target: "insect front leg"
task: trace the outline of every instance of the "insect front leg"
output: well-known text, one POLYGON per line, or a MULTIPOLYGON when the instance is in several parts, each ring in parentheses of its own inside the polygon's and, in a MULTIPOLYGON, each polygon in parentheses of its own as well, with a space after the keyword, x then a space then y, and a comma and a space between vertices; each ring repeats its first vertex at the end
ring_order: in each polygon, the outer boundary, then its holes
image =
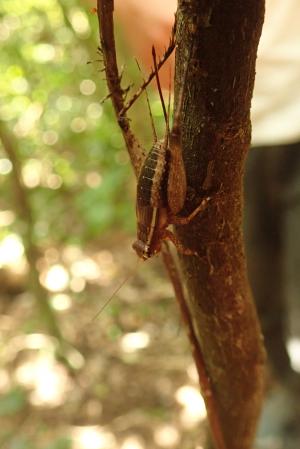
POLYGON ((173 126, 170 131, 169 124, 170 98, 169 96, 169 100, 168 113, 165 106, 158 74, 158 68, 156 58, 155 48, 153 46, 152 53, 158 90, 160 97, 164 114, 166 125, 165 145, 168 149, 168 154, 169 158, 168 163, 167 198, 168 207, 175 216, 183 207, 186 196, 186 179, 184 163, 182 157, 180 121, 182 104, 184 81, 180 93, 178 107, 174 117, 173 126))
POLYGON ((185 217, 181 217, 177 215, 169 215, 169 222, 170 224, 179 225, 186 225, 190 223, 195 217, 197 215, 202 212, 206 209, 207 205, 211 198, 207 197, 208 198, 204 198, 201 202, 189 215, 185 217))
POLYGON ((197 254, 197 252, 185 247, 175 235, 173 232, 167 229, 165 229, 161 234, 161 240, 170 240, 175 246, 177 250, 180 254, 189 256, 193 255, 196 256, 197 254))
POLYGON ((177 107, 174 116, 172 129, 170 130, 169 141, 170 160, 169 167, 169 171, 167 191, 167 195, 169 208, 173 215, 177 215, 182 209, 185 203, 187 188, 187 181, 182 149, 181 123, 183 103, 183 95, 186 81, 188 65, 187 64, 179 93, 177 107))
POLYGON ((167 189, 167 199, 169 208, 172 214, 175 215, 179 213, 182 209, 184 205, 186 197, 187 185, 185 168, 183 159, 182 155, 180 127, 178 125, 174 130, 174 125, 169 138, 169 150, 170 154, 169 169, 167 189))

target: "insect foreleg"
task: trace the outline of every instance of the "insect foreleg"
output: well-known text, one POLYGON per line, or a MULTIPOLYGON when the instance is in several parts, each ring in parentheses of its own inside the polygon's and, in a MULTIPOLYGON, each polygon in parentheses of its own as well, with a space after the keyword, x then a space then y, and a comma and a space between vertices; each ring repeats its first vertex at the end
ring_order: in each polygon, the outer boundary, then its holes
POLYGON ((177 128, 175 134, 173 129, 169 139, 169 144, 170 158, 167 191, 168 206, 173 215, 175 215, 179 213, 183 207, 185 202, 187 186, 185 169, 182 154, 180 134, 179 128, 177 128))
POLYGON ((169 222, 170 224, 179 225, 186 225, 190 223, 195 217, 197 215, 202 212, 206 209, 207 205, 211 198, 207 197, 208 198, 204 198, 201 202, 189 215, 185 217, 181 217, 176 215, 169 215, 169 222))
POLYGON ((162 236, 162 240, 170 240, 175 246, 177 250, 180 254, 189 256, 193 255, 197 256, 197 252, 185 247, 175 235, 174 233, 169 230, 165 229, 161 236, 162 236))
POLYGON ((181 125, 182 121, 182 115, 184 91, 186 87, 186 83, 189 65, 187 60, 178 97, 177 107, 174 112, 173 126, 170 132, 169 139, 170 158, 168 183, 167 192, 168 204, 171 211, 174 215, 178 214, 182 208, 183 208, 186 196, 187 184, 185 168, 182 153, 181 125))

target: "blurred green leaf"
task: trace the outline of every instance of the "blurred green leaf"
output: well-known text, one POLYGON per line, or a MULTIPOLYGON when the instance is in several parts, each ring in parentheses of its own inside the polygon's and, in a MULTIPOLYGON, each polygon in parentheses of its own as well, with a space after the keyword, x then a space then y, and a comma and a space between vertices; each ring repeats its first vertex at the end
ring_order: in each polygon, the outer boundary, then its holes
POLYGON ((62 437, 55 440, 55 441, 48 445, 43 448, 45 449, 70 449, 72 446, 72 442, 71 438, 66 437, 62 437))
POLYGON ((7 393, 0 397, 0 416, 8 416, 13 415, 19 412, 25 407, 26 403, 26 395, 24 391, 18 388, 11 390, 7 393))

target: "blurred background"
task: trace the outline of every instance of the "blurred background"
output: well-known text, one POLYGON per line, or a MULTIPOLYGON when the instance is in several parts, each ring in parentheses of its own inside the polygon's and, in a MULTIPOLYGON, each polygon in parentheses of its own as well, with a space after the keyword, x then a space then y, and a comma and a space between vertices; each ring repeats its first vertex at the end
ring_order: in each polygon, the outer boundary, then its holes
MULTIPOLYGON (((135 232, 135 181, 118 127, 109 100, 101 103, 107 92, 99 54, 97 16, 91 12, 91 5, 79 0, 2 0, 0 4, 0 36, 1 48, 0 71, 0 414, 0 449, 102 449, 201 448, 202 426, 206 414, 189 348, 170 286, 166 281, 162 265, 158 258, 140 267, 97 318, 93 319, 117 286, 134 271, 137 262, 131 247, 135 232)), ((117 28, 120 67, 124 64, 124 85, 134 82, 133 91, 140 85, 141 77, 133 57, 128 55, 122 36, 122 30, 117 28)), ((135 107, 132 117, 134 129, 139 129, 139 136, 148 149, 152 138, 150 122, 144 98, 135 107)), ((164 132, 160 101, 150 92, 152 109, 157 128, 164 132)))

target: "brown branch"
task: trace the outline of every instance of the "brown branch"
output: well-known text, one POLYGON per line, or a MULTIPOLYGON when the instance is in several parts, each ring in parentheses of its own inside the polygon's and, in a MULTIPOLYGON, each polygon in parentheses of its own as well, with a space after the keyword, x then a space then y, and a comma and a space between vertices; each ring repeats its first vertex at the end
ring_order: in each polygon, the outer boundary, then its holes
POLYGON ((115 44, 113 15, 114 7, 114 0, 97 0, 97 12, 99 25, 100 39, 106 77, 108 87, 112 102, 122 134, 136 175, 138 174, 144 157, 144 150, 131 130, 130 126, 130 122, 124 110, 124 92, 120 84, 121 79, 118 68, 117 61, 115 44))
MULTIPOLYGON (((131 107, 144 91, 154 78, 155 77, 156 69, 152 69, 148 77, 142 84, 138 90, 127 103, 123 108, 120 113, 120 116, 124 116, 122 115, 127 112, 131 107)), ((172 29, 172 32, 169 44, 164 54, 159 60, 157 63, 157 68, 158 72, 160 69, 167 60, 172 53, 175 48, 175 47, 176 20, 175 23, 172 29)))
MULTIPOLYGON (((183 262, 190 297, 184 297, 175 263, 167 249, 163 250, 164 259, 185 321, 187 325, 215 443, 217 449, 250 449, 261 402, 263 387, 263 367, 264 355, 259 327, 246 276, 241 234, 241 181, 243 162, 249 140, 249 110, 253 86, 255 58, 262 18, 263 0, 247 0, 242 8, 238 0, 227 0, 223 2, 213 2, 194 0, 180 0, 180 22, 177 28, 179 53, 176 64, 176 89, 182 78, 182 70, 187 64, 187 55, 191 56, 184 94, 182 121, 183 150, 191 195, 186 202, 192 211, 199 205, 198 201, 212 192, 217 192, 204 215, 208 218, 196 217, 192 224, 177 232, 184 245, 205 257, 185 257, 183 262), (217 22, 211 26, 212 15, 217 22)), ((131 130, 124 103, 124 92, 121 88, 116 56, 113 28, 113 0, 98 0, 98 12, 101 41, 107 81, 116 113, 136 174, 140 166, 142 151, 131 130)))
MULTIPOLYGON (((102 0, 98 2, 98 12, 101 43, 101 52, 103 55, 107 82, 109 91, 120 126, 133 164, 136 159, 134 154, 137 149, 135 145, 136 141, 133 134, 130 129, 130 123, 126 116, 126 112, 155 76, 155 69, 150 75, 139 90, 125 106, 123 105, 124 93, 120 85, 120 77, 117 65, 114 35, 113 28, 113 0, 102 0)), ((191 318, 184 295, 179 273, 176 267, 176 263, 168 247, 168 243, 164 242, 162 252, 165 265, 174 289, 175 294, 185 323, 188 329, 188 333, 193 350, 195 361, 198 371, 201 385, 206 404, 210 414, 211 428, 214 440, 217 444, 218 449, 226 449, 214 396, 201 349, 195 334, 191 318)), ((175 47, 175 24, 174 26, 170 44, 162 59, 157 64, 157 70, 160 68, 170 55, 175 47)))
POLYGON ((165 241, 163 244, 162 253, 163 259, 170 279, 172 283, 175 294, 181 313, 184 322, 187 328, 188 335, 193 351, 193 356, 197 369, 202 393, 204 397, 206 406, 209 411, 211 432, 214 440, 218 449, 227 449, 224 440, 220 418, 215 400, 215 396, 212 387, 201 348, 196 337, 186 299, 184 294, 182 282, 179 271, 174 258, 170 251, 169 246, 165 241))
MULTIPOLYGON (((204 363, 211 386, 227 449, 251 449, 264 393, 264 351, 259 323, 248 283, 241 225, 243 200, 242 187, 245 157, 250 143, 250 107, 254 81, 256 53, 263 20, 264 0, 226 0, 214 2, 194 0, 180 0, 177 18, 176 78, 183 77, 188 51, 191 51, 190 64, 184 92, 182 117, 181 121, 183 156, 186 170, 189 196, 186 202, 186 212, 195 209, 202 198, 209 195, 211 199, 204 213, 197 216, 190 225, 176 227, 177 235, 185 246, 198 253, 201 257, 179 257, 189 293, 186 305, 192 320, 193 331, 203 355, 204 363)), ((213 428, 215 416, 207 403, 208 418, 213 428)))

